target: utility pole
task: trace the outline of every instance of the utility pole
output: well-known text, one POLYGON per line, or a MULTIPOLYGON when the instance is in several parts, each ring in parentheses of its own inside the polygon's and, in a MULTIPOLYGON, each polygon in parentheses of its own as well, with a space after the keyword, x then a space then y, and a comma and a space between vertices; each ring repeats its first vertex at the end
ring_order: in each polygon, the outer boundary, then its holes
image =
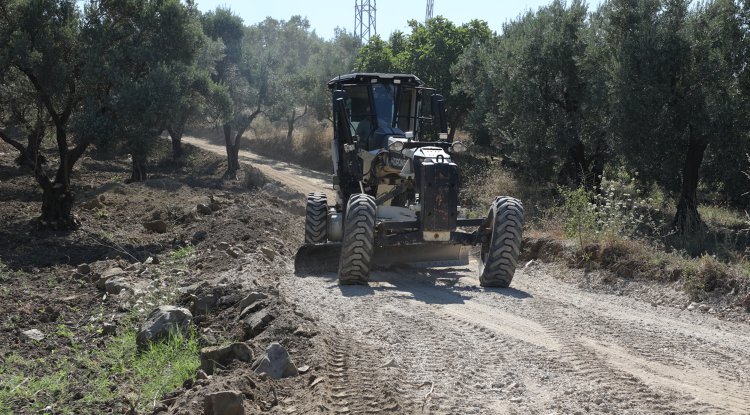
POLYGON ((427 0, 426 11, 425 19, 425 23, 433 17, 433 12, 434 0, 427 0))
POLYGON ((363 44, 368 42, 370 37, 377 34, 376 27, 376 0, 355 0, 355 13, 354 36, 360 39, 361 43, 363 44))

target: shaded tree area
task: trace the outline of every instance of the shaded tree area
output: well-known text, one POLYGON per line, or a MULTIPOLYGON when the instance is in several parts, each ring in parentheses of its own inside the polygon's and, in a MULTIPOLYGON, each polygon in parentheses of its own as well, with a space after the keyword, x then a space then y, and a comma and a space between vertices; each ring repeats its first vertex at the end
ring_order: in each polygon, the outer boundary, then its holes
POLYGON ((90 146, 114 154, 129 154, 133 165, 130 181, 145 180, 150 149, 165 130, 169 133, 175 162, 182 160, 182 136, 189 125, 214 126, 222 130, 227 154, 226 178, 236 178, 240 167, 238 155, 244 135, 262 117, 284 132, 284 145, 291 146, 300 121, 328 123, 331 118, 330 94, 325 83, 337 75, 355 71, 412 72, 446 97, 450 139, 462 129, 478 146, 502 154, 504 163, 535 182, 598 190, 604 169, 638 172, 642 188, 657 186, 676 202, 677 211, 671 225, 681 233, 699 232, 705 227, 697 209, 704 189, 721 202, 742 207, 747 201, 743 171, 750 148, 748 51, 750 47, 750 6, 748 1, 716 0, 693 4, 687 0, 612 0, 591 11, 583 0, 557 1, 505 23, 501 33, 493 33, 484 21, 474 20, 458 26, 442 16, 425 22, 409 21, 409 33, 394 32, 386 39, 375 36, 366 44, 340 28, 331 40, 320 39, 305 18, 267 19, 248 26, 227 7, 200 14, 192 1, 164 0, 95 1, 49 0, 12 0, 0 2, 0 138, 18 151, 17 162, 32 173, 42 191, 42 223, 58 228, 73 225, 70 175, 77 161, 90 146), (39 151, 46 144, 56 149, 56 160, 46 160, 39 151))
MULTIPOLYGON (((3 88, 10 89, 7 93, 20 100, 13 108, 16 113, 26 115, 4 116, 4 131, 17 129, 27 136, 35 134, 35 128, 28 125, 31 119, 49 120, 58 155, 57 168, 50 166, 50 172, 37 158, 41 136, 30 140, 22 155, 34 166, 33 174, 42 192, 42 210, 40 220, 42 224, 55 228, 64 228, 73 225, 73 218, 70 213, 73 201, 70 189, 70 177, 73 167, 90 143, 89 139, 72 140, 69 134, 71 119, 79 114, 79 108, 88 87, 82 80, 88 63, 84 57, 86 47, 80 40, 82 26, 81 15, 73 1, 48 1, 16 1, 4 3, 0 9, 0 71, 5 72, 3 88)), ((4 132, 4 138, 13 134, 4 132)), ((4 108, 3 113, 13 112, 4 108)), ((41 135, 45 131, 37 130, 41 135)))
POLYGON ((240 168, 239 152, 243 136, 260 116, 264 116, 273 122, 281 122, 285 127, 287 140, 290 144, 297 122, 313 112, 319 120, 328 117, 330 102, 324 83, 336 73, 348 72, 354 51, 358 45, 347 32, 338 31, 333 41, 325 41, 317 36, 311 29, 308 21, 300 16, 293 16, 288 20, 267 19, 255 25, 245 26, 240 18, 227 9, 219 8, 214 12, 208 13, 203 18, 204 30, 208 36, 224 45, 224 56, 216 62, 213 80, 217 85, 226 87, 229 92, 229 106, 222 120, 222 127, 228 160, 227 178, 236 178, 240 168))
POLYGON ((557 1, 535 13, 530 12, 504 26, 503 35, 486 44, 476 44, 453 66, 453 72, 459 80, 457 87, 471 97, 477 100, 476 111, 469 120, 468 129, 481 143, 499 146, 509 164, 532 179, 555 180, 561 184, 597 189, 608 141, 602 125, 601 114, 596 110, 602 103, 600 80, 593 76, 600 70, 595 62, 587 61, 586 50, 588 32, 586 7, 583 2, 575 1, 568 6, 557 1))
POLYGON ((18 151, 17 162, 32 173, 43 193, 41 224, 58 229, 75 226, 70 178, 77 161, 91 147, 111 156, 128 154, 132 161, 131 181, 147 180, 148 156, 163 132, 168 131, 172 144, 172 157, 178 164, 183 156, 181 140, 188 125, 217 125, 225 132, 228 160, 227 177, 235 177, 239 169, 238 154, 243 134, 260 115, 285 124, 289 138, 301 118, 313 115, 320 120, 328 118, 325 82, 337 73, 349 72, 359 41, 341 29, 330 42, 318 37, 305 19, 295 15, 288 21, 269 19, 249 27, 228 9, 220 8, 202 15, 193 1, 165 0, 92 0, 84 2, 69 0, 13 0, 0 2, 0 138, 18 151), (42 156, 40 149, 53 143, 58 152, 55 166, 42 156))
POLYGON ((485 44, 470 46, 453 67, 456 88, 469 95, 476 110, 467 117, 466 129, 477 143, 501 149, 508 163, 534 180, 596 189, 605 167, 638 172, 641 187, 659 186, 674 198, 677 211, 671 226, 681 234, 700 232, 705 226, 697 210, 701 186, 722 195, 724 202, 743 204, 742 175, 745 154, 750 152, 747 91, 748 2, 716 0, 690 6, 687 0, 612 0, 590 13, 583 1, 555 1, 504 25, 503 32, 485 44))
POLYGON ((85 7, 85 21, 81 34, 83 42, 88 45, 85 60, 98 63, 86 75, 85 82, 95 87, 86 96, 82 104, 83 112, 75 124, 76 136, 98 144, 109 151, 130 154, 132 162, 131 181, 141 181, 147 178, 147 158, 153 145, 181 106, 183 97, 188 95, 195 82, 195 61, 198 53, 206 42, 198 18, 198 11, 175 0, 162 1, 137 1, 129 2, 107 1, 93 2, 85 7))

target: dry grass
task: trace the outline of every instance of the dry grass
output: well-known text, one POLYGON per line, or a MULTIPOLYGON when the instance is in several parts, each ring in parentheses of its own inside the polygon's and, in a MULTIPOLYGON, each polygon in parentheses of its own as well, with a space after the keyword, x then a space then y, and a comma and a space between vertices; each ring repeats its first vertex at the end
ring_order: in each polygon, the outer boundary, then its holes
POLYGON ((332 168, 331 157, 331 142, 333 135, 330 125, 310 119, 304 119, 299 122, 290 140, 287 139, 287 131, 285 126, 275 124, 266 119, 261 119, 255 122, 254 129, 245 135, 249 140, 249 149, 257 154, 278 160, 292 162, 317 171, 326 172, 331 172, 332 168))
MULTIPOLYGON (((487 210, 497 196, 509 196, 520 200, 524 206, 526 226, 530 228, 538 228, 552 231, 555 223, 559 223, 554 213, 549 208, 553 202, 553 193, 550 188, 533 183, 526 183, 519 179, 508 169, 502 166, 499 159, 461 155, 456 161, 460 168, 462 181, 460 201, 474 216, 483 216, 487 214, 487 210)), ((561 235, 563 230, 558 226, 554 233, 561 235)))

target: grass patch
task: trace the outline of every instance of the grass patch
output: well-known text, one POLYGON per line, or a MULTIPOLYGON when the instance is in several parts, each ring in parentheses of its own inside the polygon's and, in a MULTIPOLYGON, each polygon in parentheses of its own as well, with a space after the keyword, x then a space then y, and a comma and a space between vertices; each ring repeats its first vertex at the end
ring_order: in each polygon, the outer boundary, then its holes
POLYGON ((200 347, 194 332, 187 335, 175 334, 164 342, 155 344, 146 351, 138 352, 135 341, 136 333, 133 329, 112 338, 101 348, 73 345, 71 353, 64 355, 54 350, 49 357, 27 359, 15 353, 5 356, 0 363, 0 415, 11 414, 19 411, 63 414, 96 413, 102 408, 127 408, 132 405, 139 411, 149 411, 154 399, 158 400, 163 394, 177 388, 188 378, 192 377, 200 364, 199 355, 200 347), (121 400, 122 396, 127 396, 127 402, 121 400), (43 408, 51 408, 51 411, 45 412, 43 408))
POLYGON ((709 226, 725 228, 745 228, 748 224, 748 215, 744 212, 722 206, 712 205, 699 205, 698 210, 701 217, 709 226))
MULTIPOLYGON (((55 404, 66 396, 70 385, 68 376, 72 369, 71 362, 66 358, 59 359, 53 352, 49 357, 32 360, 28 360, 17 354, 9 354, 0 366, 0 415, 12 414, 20 408, 25 408, 33 412, 38 412, 51 405, 55 404), (48 373, 39 376, 31 375, 38 367, 44 367, 48 373)), ((75 413, 71 410, 60 410, 59 413, 70 414, 75 413)))
POLYGON ((170 256, 173 261, 179 261, 184 260, 194 255, 196 250, 194 246, 190 245, 185 246, 171 252, 170 256))

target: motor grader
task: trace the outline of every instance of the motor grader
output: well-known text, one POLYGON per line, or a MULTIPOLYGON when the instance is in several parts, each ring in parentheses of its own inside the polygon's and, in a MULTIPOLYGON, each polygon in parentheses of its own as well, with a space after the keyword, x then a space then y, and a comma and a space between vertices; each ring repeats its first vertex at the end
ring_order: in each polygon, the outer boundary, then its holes
POLYGON ((416 76, 410 74, 355 73, 336 77, 327 83, 332 95, 334 137, 332 141, 333 187, 336 192, 336 201, 328 201, 325 193, 311 193, 306 198, 305 242, 296 255, 295 266, 298 272, 337 263, 340 284, 367 284, 371 269, 402 264, 423 267, 467 265, 470 248, 479 244, 479 281, 482 286, 508 287, 513 277, 520 248, 523 225, 523 205, 513 197, 496 197, 486 217, 471 219, 462 216, 458 204, 460 180, 458 167, 451 155, 467 150, 463 143, 448 138, 444 99, 416 76))

